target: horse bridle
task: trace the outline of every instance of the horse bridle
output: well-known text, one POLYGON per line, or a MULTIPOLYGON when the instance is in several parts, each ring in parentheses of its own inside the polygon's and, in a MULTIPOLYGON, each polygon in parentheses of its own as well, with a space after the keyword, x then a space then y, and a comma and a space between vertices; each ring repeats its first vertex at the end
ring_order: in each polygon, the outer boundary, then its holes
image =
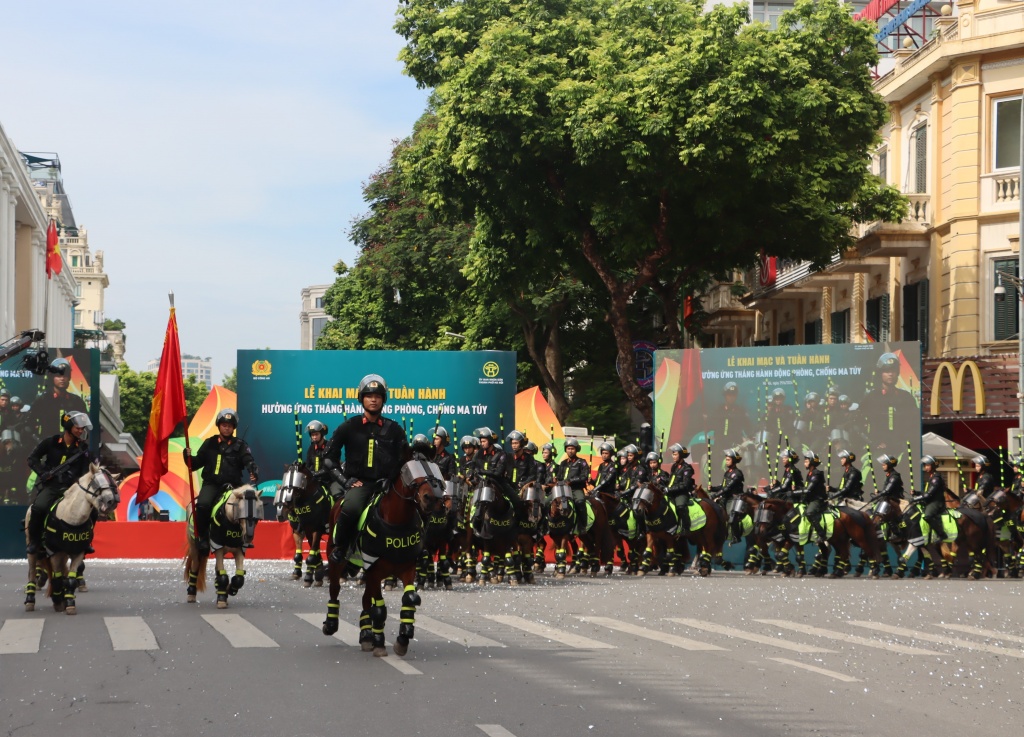
POLYGON ((76 483, 85 493, 94 498, 99 498, 105 489, 112 489, 115 494, 117 493, 117 486, 110 474, 105 470, 101 470, 94 475, 88 487, 83 486, 78 479, 76 483), (94 489, 97 484, 97 480, 100 476, 107 482, 94 489))

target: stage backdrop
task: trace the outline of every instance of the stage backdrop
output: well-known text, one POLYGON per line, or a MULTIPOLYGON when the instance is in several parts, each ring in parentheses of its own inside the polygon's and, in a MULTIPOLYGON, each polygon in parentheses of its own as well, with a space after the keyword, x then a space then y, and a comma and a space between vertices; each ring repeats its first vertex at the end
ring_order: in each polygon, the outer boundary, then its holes
POLYGON ((331 434, 347 416, 362 413, 356 390, 361 377, 372 372, 383 376, 390 390, 383 414, 404 425, 410 437, 419 432, 431 437, 438 420, 454 439, 485 425, 499 432, 515 429, 516 353, 501 351, 458 352, 440 351, 296 351, 244 350, 238 352, 238 434, 248 442, 261 471, 261 480, 279 480, 285 464, 296 460, 295 412, 303 429, 303 448, 309 444, 303 428, 313 418, 326 423, 331 434))
POLYGON ((845 344, 657 351, 655 358, 655 433, 665 446, 678 441, 689 447, 703 483, 710 473, 711 484, 721 484, 723 450, 739 447, 744 459, 741 465, 749 486, 778 477, 780 451, 789 446, 801 454, 809 449, 818 453, 832 485, 837 485, 842 474, 835 454, 844 448, 855 453, 865 476, 865 488, 874 493, 881 469, 877 462, 866 462, 885 453, 899 457, 904 483, 909 484, 911 460, 915 484, 920 480, 920 344, 916 342, 845 344), (898 370, 883 372, 878 365, 884 354, 894 354, 898 370), (707 450, 712 449, 710 464, 707 450))
POLYGON ((13 412, 10 405, 0 408, 0 504, 28 504, 34 478, 26 464, 27 457, 43 437, 61 432, 60 418, 63 411, 84 411, 88 413, 94 428, 90 440, 91 454, 97 455, 100 435, 99 403, 99 349, 71 349, 49 348, 50 362, 63 357, 71 363, 72 371, 67 386, 61 386, 62 379, 50 373, 38 376, 22 367, 23 354, 12 357, 0 365, 0 388, 8 391, 11 399, 18 399, 27 411, 13 412))

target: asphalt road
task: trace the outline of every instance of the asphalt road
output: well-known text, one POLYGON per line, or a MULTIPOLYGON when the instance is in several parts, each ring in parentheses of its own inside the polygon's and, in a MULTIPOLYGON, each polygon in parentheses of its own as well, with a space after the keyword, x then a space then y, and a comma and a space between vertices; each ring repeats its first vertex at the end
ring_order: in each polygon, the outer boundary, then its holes
MULTIPOLYGON (((710 578, 541 579, 531 587, 457 585, 455 592, 424 592, 416 638, 407 656, 376 659, 354 645, 360 593, 353 585, 342 591, 342 631, 331 639, 321 634, 327 590, 305 589, 289 579, 290 561, 249 563, 247 584, 226 610, 216 610, 212 590, 187 605, 179 566, 165 561, 91 561, 76 617, 56 613, 44 598, 33 613, 23 612, 24 562, 0 561, 0 710, 6 735, 286 735, 290 737, 349 735, 535 737, 587 735, 1019 735, 1024 713, 1020 697, 1024 673, 1024 581, 891 581, 755 578, 717 572, 710 578)), ((400 593, 387 594, 389 643, 397 631, 400 593)))

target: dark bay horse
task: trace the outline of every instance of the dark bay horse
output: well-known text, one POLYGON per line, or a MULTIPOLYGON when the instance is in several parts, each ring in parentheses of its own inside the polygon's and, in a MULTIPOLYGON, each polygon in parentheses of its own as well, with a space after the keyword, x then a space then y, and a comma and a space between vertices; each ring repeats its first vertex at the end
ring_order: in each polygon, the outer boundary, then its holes
POLYGON ((441 587, 448 591, 453 589, 451 573, 461 546, 458 541, 463 529, 462 510, 466 494, 466 485, 463 479, 457 477, 452 480, 447 480, 441 506, 424 521, 424 533, 423 550, 417 572, 417 589, 441 587))
MULTIPOLYGON (((392 484, 387 484, 368 505, 360 521, 355 543, 355 548, 364 571, 359 641, 363 651, 372 651, 377 658, 387 656, 384 633, 387 611, 382 591, 382 580, 393 576, 401 579, 404 586, 399 633, 394 644, 395 655, 403 656, 407 653, 410 640, 414 639, 414 623, 416 608, 422 602, 415 590, 416 567, 422 551, 423 521, 439 508, 445 488, 444 480, 436 464, 412 460, 403 465, 398 479, 392 484)), ((321 631, 330 637, 338 631, 340 608, 339 596, 341 576, 346 563, 328 562, 329 595, 328 612, 321 631)), ((341 499, 332 509, 330 525, 334 528, 343 503, 341 499)), ((333 546, 328 539, 328 555, 333 546)))
POLYGON ((1024 537, 1021 533, 1022 526, 1020 524, 1024 507, 1024 497, 1018 492, 1012 489, 997 489, 988 499, 986 505, 989 514, 992 518, 996 533, 996 543, 1003 553, 1008 575, 1014 578, 1024 576, 1024 537))
MULTIPOLYGON (((87 550, 93 538, 95 522, 115 510, 120 500, 117 480, 97 462, 93 462, 86 473, 67 489, 59 501, 50 508, 45 523, 43 539, 46 555, 29 554, 25 606, 26 611, 34 611, 38 573, 49 579, 48 594, 56 611, 74 615, 77 611, 75 594, 80 584, 79 577, 87 550)), ((28 542, 28 522, 31 512, 31 507, 25 516, 26 542, 28 542)))
POLYGON ((689 530, 685 535, 679 525, 679 516, 674 504, 665 497, 664 490, 656 484, 649 483, 639 487, 634 497, 634 507, 642 519, 646 533, 647 544, 640 569, 641 575, 659 566, 659 558, 663 555, 672 556, 672 568, 666 575, 676 575, 681 572, 689 556, 688 543, 693 543, 697 549, 697 572, 702 577, 710 575, 714 558, 721 555, 726 536, 726 521, 725 512, 721 506, 706 498, 695 497, 689 507, 690 523, 689 530))
POLYGON ((294 463, 286 466, 275 497, 275 503, 280 521, 288 519, 298 540, 294 559, 293 580, 298 580, 302 575, 303 554, 300 541, 305 540, 309 546, 309 553, 306 559, 306 569, 303 585, 308 588, 315 583, 318 588, 323 585, 325 570, 320 550, 323 537, 326 533, 333 502, 330 496, 316 480, 303 463, 294 463))
POLYGON ((519 533, 515 507, 497 485, 496 481, 484 477, 474 493, 470 507, 470 518, 478 507, 481 511, 482 523, 479 529, 473 529, 471 524, 467 526, 468 537, 467 548, 479 550, 481 555, 479 580, 475 568, 475 556, 471 556, 471 564, 465 574, 464 581, 470 583, 478 581, 483 584, 494 582, 503 583, 507 577, 510 585, 518 585, 523 579, 522 560, 518 553, 518 541, 519 533))
MULTIPOLYGON (((634 575, 638 572, 641 560, 641 553, 645 546, 646 540, 643 530, 631 505, 623 498, 612 492, 602 491, 597 493, 597 499, 604 508, 614 542, 614 550, 619 553, 622 565, 620 570, 634 575)), ((614 563, 610 562, 606 567, 606 573, 611 574, 614 563)))
POLYGON ((990 555, 994 547, 994 533, 991 519, 979 511, 968 508, 946 511, 943 516, 945 525, 949 529, 942 531, 925 531, 925 525, 919 503, 912 503, 903 516, 899 527, 900 535, 906 543, 906 547, 901 555, 896 577, 901 577, 912 554, 917 550, 924 550, 931 560, 931 569, 926 578, 950 578, 953 574, 953 568, 958 550, 964 549, 971 569, 968 575, 976 580, 981 579, 991 566, 990 555))
MULTIPOLYGON (((596 577, 603 566, 606 575, 611 575, 615 542, 604 504, 590 495, 586 500, 588 519, 585 532, 578 536, 581 545, 578 556, 586 560, 586 568, 581 563, 581 572, 588 571, 590 577, 596 577)), ((572 493, 568 484, 560 482, 553 485, 548 512, 548 534, 555 549, 555 578, 564 578, 567 571, 566 563, 571 542, 577 537, 575 530, 577 525, 575 506, 572 501, 572 493)))

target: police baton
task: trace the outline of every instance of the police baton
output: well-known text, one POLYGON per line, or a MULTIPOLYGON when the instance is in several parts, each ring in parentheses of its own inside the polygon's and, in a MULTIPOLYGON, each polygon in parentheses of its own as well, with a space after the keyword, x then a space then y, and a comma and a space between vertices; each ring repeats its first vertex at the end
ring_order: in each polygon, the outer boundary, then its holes
POLYGON ((302 448, 302 436, 300 419, 297 410, 294 414, 295 434, 296 438, 297 462, 301 463, 303 461, 302 448))

